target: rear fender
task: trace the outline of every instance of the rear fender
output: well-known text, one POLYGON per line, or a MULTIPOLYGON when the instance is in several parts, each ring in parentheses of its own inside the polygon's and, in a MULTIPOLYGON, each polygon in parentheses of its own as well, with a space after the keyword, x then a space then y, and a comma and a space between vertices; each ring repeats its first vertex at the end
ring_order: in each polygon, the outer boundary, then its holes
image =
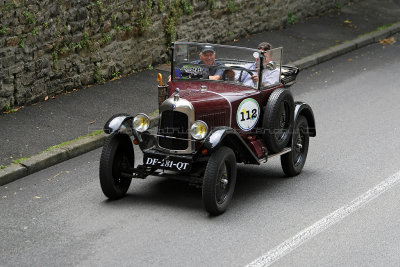
POLYGON ((213 153, 216 150, 221 146, 226 146, 230 148, 234 151, 236 156, 237 162, 241 162, 255 164, 260 164, 258 159, 245 142, 241 137, 236 131, 229 127, 217 127, 210 133, 203 143, 203 147, 207 149, 209 153, 213 153))
POLYGON ((311 137, 315 137, 316 135, 316 129, 314 115, 311 107, 307 104, 303 102, 295 102, 295 122, 299 116, 302 115, 306 118, 308 123, 309 129, 309 134, 311 137))

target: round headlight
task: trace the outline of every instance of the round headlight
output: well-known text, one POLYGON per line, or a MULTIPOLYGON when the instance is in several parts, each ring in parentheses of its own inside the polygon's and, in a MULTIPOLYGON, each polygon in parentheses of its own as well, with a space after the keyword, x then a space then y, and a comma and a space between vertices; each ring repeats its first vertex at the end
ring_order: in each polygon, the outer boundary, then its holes
POLYGON ((136 131, 141 132, 143 132, 147 130, 150 126, 150 121, 149 117, 145 114, 139 114, 135 116, 133 122, 133 127, 136 131))
POLYGON ((206 123, 202 121, 195 121, 191 127, 191 131, 190 129, 191 135, 192 137, 197 140, 200 140, 205 138, 208 132, 208 127, 206 123))

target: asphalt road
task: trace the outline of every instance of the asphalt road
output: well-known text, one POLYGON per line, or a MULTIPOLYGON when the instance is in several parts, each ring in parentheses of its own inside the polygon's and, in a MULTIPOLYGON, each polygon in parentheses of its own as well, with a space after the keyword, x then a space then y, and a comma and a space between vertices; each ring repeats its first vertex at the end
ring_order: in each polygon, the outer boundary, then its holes
MULTIPOLYGON (((398 77, 400 66, 400 43, 390 45, 375 44, 319 65, 300 74, 297 83, 292 89, 296 100, 305 101, 313 107, 317 125, 317 137, 311 139, 309 154, 303 173, 292 179, 285 178, 277 158, 261 166, 239 165, 238 180, 232 204, 226 213, 218 217, 208 217, 201 205, 201 190, 181 182, 152 177, 145 180, 134 180, 126 198, 118 201, 108 201, 101 192, 98 180, 98 167, 101 150, 96 150, 11 183, 0 188, 0 265, 9 266, 95 265, 148 266, 244 266, 266 255, 273 249, 296 236, 304 230, 345 207, 349 207, 353 201, 399 171, 400 99, 398 77)), ((384 193, 353 209, 329 225, 312 228, 314 234, 284 252, 276 250, 276 266, 366 266, 396 266, 400 261, 399 199, 400 183, 393 183, 384 193)), ((142 159, 137 152, 137 161, 142 159)))

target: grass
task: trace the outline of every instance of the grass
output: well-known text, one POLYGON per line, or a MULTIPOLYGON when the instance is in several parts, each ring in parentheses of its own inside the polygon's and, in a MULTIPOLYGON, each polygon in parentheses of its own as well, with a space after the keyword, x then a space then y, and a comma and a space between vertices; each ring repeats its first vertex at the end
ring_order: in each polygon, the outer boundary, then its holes
POLYGON ((82 136, 72 140, 63 142, 57 145, 52 146, 41 152, 38 154, 50 151, 57 148, 61 148, 67 145, 82 139, 88 137, 90 137, 98 135, 104 132, 102 131, 104 130, 100 130, 93 132, 89 134, 82 136))
POLYGON ((23 157, 12 161, 14 164, 18 164, 23 161, 29 158, 27 157, 23 157))
POLYGON ((295 20, 297 20, 295 15, 291 12, 289 12, 288 15, 288 23, 293 24, 297 21, 295 20))
POLYGON ((386 29, 394 25, 391 23, 388 24, 386 24, 382 26, 377 28, 375 31, 381 31, 386 29))
POLYGON ((367 36, 368 35, 384 30, 394 25, 399 25, 400 23, 400 22, 396 23, 390 23, 383 25, 372 31, 361 35, 359 37, 367 36))
MULTIPOLYGON (((100 134, 103 133, 103 130, 99 130, 86 135, 85 135, 69 141, 66 141, 54 146, 52 146, 43 151, 42 151, 37 154, 41 154, 52 150, 57 148, 61 148, 67 145, 82 139, 88 137, 95 136, 100 134)), ((25 160, 31 158, 29 157, 22 157, 12 161, 13 164, 18 164, 25 160)), ((0 165, 0 170, 5 168, 8 166, 0 165)))

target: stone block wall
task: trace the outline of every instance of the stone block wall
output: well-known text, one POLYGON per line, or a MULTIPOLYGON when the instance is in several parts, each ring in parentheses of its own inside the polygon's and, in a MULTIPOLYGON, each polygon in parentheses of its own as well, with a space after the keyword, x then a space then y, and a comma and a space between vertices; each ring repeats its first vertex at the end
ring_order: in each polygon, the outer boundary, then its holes
POLYGON ((299 19, 323 11, 349 0, 170 0, 70 0, 0 0, 0 109, 6 109, 13 106, 24 105, 43 100, 46 96, 50 96, 94 83, 100 83, 117 76, 148 67, 168 60, 168 46, 170 42, 179 39, 188 39, 192 41, 221 43, 248 34, 273 29, 285 24, 290 18, 289 14, 293 14, 299 19))

